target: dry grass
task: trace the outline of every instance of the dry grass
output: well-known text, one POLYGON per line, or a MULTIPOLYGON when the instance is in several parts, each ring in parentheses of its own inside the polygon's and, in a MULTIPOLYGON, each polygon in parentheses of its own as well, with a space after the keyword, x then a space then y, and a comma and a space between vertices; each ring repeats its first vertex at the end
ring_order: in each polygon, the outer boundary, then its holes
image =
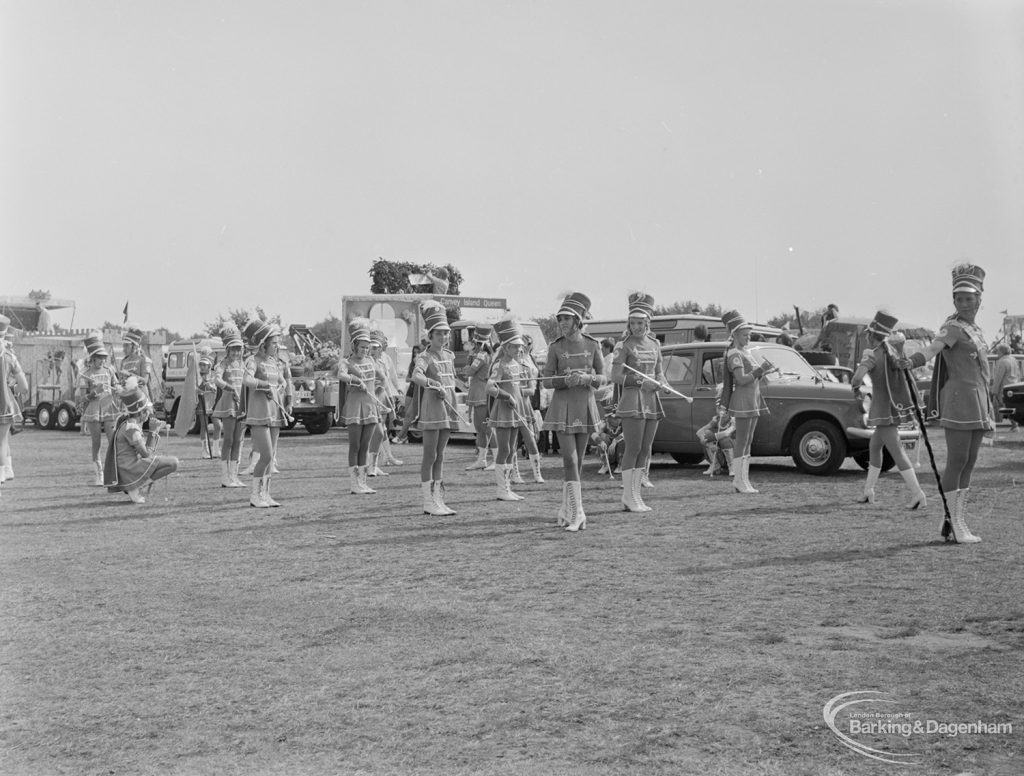
POLYGON ((397 448, 408 462, 381 482, 378 497, 348 496, 344 434, 285 436, 273 495, 285 505, 277 510, 249 509, 246 491, 219 489, 215 463, 197 460, 198 442, 171 440, 170 450, 184 457, 182 470, 141 508, 88 485, 87 440, 67 433, 29 431, 15 438, 17 480, 4 486, 0 509, 3 593, 1 771, 5 774, 477 774, 845 774, 902 772, 845 750, 822 722, 822 706, 836 694, 865 688, 889 692, 929 719, 1013 721, 1013 735, 928 739, 919 773, 1021 773, 1024 719, 1021 485, 1024 435, 985 450, 976 476, 971 524, 985 543, 963 548, 938 542, 938 498, 923 515, 902 511, 902 483, 894 473, 881 478, 878 506, 853 505, 863 474, 851 464, 833 479, 807 478, 786 462, 756 463, 751 476, 762 496, 733 495, 727 481, 670 465, 656 467, 648 517, 620 513, 617 487, 589 466, 584 492, 590 527, 574 536, 552 528, 560 476, 557 458, 545 461, 550 484, 521 487, 528 500, 514 505, 493 501, 490 473, 463 473, 473 448, 450 448, 450 519, 419 514, 418 447, 397 448))

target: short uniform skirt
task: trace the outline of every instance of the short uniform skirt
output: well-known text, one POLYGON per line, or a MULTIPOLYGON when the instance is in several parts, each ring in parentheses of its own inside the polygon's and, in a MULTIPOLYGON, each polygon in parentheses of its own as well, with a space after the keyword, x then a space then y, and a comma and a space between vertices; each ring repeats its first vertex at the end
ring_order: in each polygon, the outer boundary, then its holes
POLYGON ((283 427, 285 424, 282 410, 276 401, 271 400, 264 391, 250 390, 248 398, 248 410, 245 422, 247 426, 258 426, 283 427))
POLYGON ((544 430, 575 434, 580 433, 592 433, 601 419, 592 388, 584 386, 555 389, 545 416, 543 426, 544 430))
POLYGON ((114 404, 113 395, 109 393, 103 395, 96 399, 89 401, 82 415, 81 420, 86 423, 113 420, 117 418, 120 414, 114 404))
POLYGON ((342 413, 342 420, 345 425, 375 425, 379 420, 376 402, 366 391, 350 388, 346 392, 346 398, 342 413))
POLYGON ((421 392, 420 410, 418 422, 420 430, 441 430, 446 429, 455 430, 459 428, 459 417, 455 408, 455 394, 453 389, 447 389, 444 398, 435 389, 423 388, 421 392))
POLYGON ((939 398, 940 406, 940 425, 945 428, 964 430, 994 430, 991 401, 987 390, 969 381, 951 379, 947 380, 940 390, 939 398))
POLYGON ((630 386, 622 389, 621 397, 616 410, 616 416, 623 419, 630 418, 634 419, 657 420, 663 419, 665 414, 659 396, 653 392, 645 392, 636 386, 630 386))

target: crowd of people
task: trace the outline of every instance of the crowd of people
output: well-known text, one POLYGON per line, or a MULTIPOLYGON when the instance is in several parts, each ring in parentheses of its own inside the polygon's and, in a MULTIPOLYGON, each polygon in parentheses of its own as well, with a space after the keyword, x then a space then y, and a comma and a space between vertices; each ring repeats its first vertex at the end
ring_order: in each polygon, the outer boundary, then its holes
MULTIPOLYGON (((440 516, 456 514, 445 502, 445 452, 452 432, 468 421, 476 431, 476 458, 466 469, 493 472, 497 500, 522 501, 512 487, 522 482, 517 449, 525 447, 535 482, 544 482, 537 440, 543 432, 555 437, 562 460, 561 500, 555 523, 571 533, 587 528, 581 472, 587 446, 595 442, 606 458, 602 473, 621 473, 621 507, 627 512, 651 512, 642 495, 649 478, 652 444, 664 412, 660 396, 667 388, 659 343, 650 330, 655 298, 641 291, 627 296, 627 328, 618 339, 599 341, 585 332, 591 303, 586 293, 567 293, 556 314, 559 336, 551 343, 543 367, 533 359, 529 340, 514 317, 476 326, 469 364, 457 375, 446 310, 438 301, 423 301, 420 310, 426 334, 409 367, 400 442, 414 423, 423 439, 420 473, 423 513, 440 516), (465 385, 471 419, 462 418, 456 399, 457 385, 465 385), (550 397, 543 417, 537 410, 536 396, 546 391, 550 397)), ((968 495, 981 441, 994 430, 993 400, 1000 386, 1019 377, 1007 346, 996 347, 995 375, 990 373, 984 336, 975 323, 986 275, 979 266, 964 263, 953 270, 953 312, 926 350, 907 357, 895 332, 897 318, 880 310, 865 331, 866 346, 852 383, 857 391, 868 377, 873 387, 868 425, 873 428, 867 477, 859 502, 872 504, 885 450, 891 455, 910 492, 909 509, 926 508, 928 499, 899 440, 898 427, 914 417, 916 401, 908 370, 936 359, 929 417, 938 421, 946 435, 947 459, 940 490, 949 509, 948 533, 958 544, 980 541, 966 525, 968 495)), ((215 425, 213 438, 204 442, 211 456, 220 457, 222 488, 246 487, 239 477, 243 433, 248 427, 253 447, 249 504, 259 509, 279 506, 270 494, 279 432, 291 419, 291 383, 279 350, 281 333, 273 323, 255 319, 241 331, 229 324, 220 333, 226 355, 219 363, 199 353, 199 391, 215 425)), ((163 425, 153 417, 147 377, 152 365, 139 346, 143 332, 128 326, 122 359, 115 369, 99 333, 85 337, 86 363, 77 380, 83 432, 89 436, 95 483, 144 503, 146 489, 178 468, 178 459, 155 452, 163 425)), ((400 465, 390 450, 390 437, 403 396, 386 337, 364 318, 348 322, 351 350, 336 368, 346 391, 341 414, 348 436, 350 494, 374 495, 366 478, 386 475, 380 464, 400 465)), ((708 475, 727 470, 737 494, 758 494, 750 479, 751 446, 758 419, 769 411, 762 393, 764 378, 775 368, 749 348, 752 326, 733 309, 721 317, 730 337, 715 415, 697 433, 708 455, 708 475)), ((0 416, 0 479, 13 478, 9 430, 21 417, 15 394, 26 389, 25 376, 10 347, 3 347, 0 416)), ((0 330, 10 324, 0 316, 0 330)))

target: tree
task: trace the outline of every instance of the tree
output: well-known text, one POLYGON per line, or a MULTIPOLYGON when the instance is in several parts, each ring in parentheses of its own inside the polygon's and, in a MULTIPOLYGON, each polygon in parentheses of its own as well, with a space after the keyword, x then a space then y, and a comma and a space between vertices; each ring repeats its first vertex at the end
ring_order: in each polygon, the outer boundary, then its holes
POLYGON ((370 292, 376 294, 390 294, 411 293, 409 274, 425 274, 429 272, 436 275, 439 269, 443 269, 448 273, 449 284, 448 295, 460 295, 460 290, 463 277, 460 271, 451 264, 439 265, 428 263, 401 262, 389 261, 379 257, 372 265, 369 272, 371 279, 370 292))
POLYGON ((538 316, 531 319, 538 324, 545 338, 549 343, 552 342, 561 335, 556 319, 556 315, 553 313, 546 316, 538 316))
POLYGON ((263 321, 267 321, 283 327, 280 315, 268 316, 263 307, 257 306, 254 313, 242 308, 236 309, 229 309, 227 317, 219 313, 215 321, 204 323, 204 330, 193 336, 200 337, 219 337, 221 329, 228 323, 233 323, 242 332, 246 323, 257 318, 263 321))
POLYGON ((702 305, 692 300, 683 300, 685 301, 675 302, 666 306, 656 306, 654 310, 654 315, 687 314, 699 314, 717 317, 721 317, 724 311, 720 305, 712 303, 702 305))
POLYGON ((342 341, 345 325, 343 321, 331 313, 329 313, 327 318, 311 326, 310 328, 313 334, 321 340, 326 342, 339 343, 342 341))
POLYGON ((787 327, 794 331, 807 330, 820 330, 822 319, 827 307, 823 307, 812 311, 802 310, 794 306, 794 313, 783 312, 766 320, 768 325, 783 328, 787 327), (796 314, 799 310, 799 320, 796 314))

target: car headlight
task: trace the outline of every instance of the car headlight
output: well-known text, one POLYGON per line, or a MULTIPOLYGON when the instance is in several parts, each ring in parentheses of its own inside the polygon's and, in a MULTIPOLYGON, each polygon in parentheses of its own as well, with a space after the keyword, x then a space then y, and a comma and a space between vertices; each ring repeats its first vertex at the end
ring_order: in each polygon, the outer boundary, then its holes
POLYGON ((1013 398, 1015 395, 1014 391, 1010 389, 1006 389, 1005 394, 1006 398, 1013 398))

